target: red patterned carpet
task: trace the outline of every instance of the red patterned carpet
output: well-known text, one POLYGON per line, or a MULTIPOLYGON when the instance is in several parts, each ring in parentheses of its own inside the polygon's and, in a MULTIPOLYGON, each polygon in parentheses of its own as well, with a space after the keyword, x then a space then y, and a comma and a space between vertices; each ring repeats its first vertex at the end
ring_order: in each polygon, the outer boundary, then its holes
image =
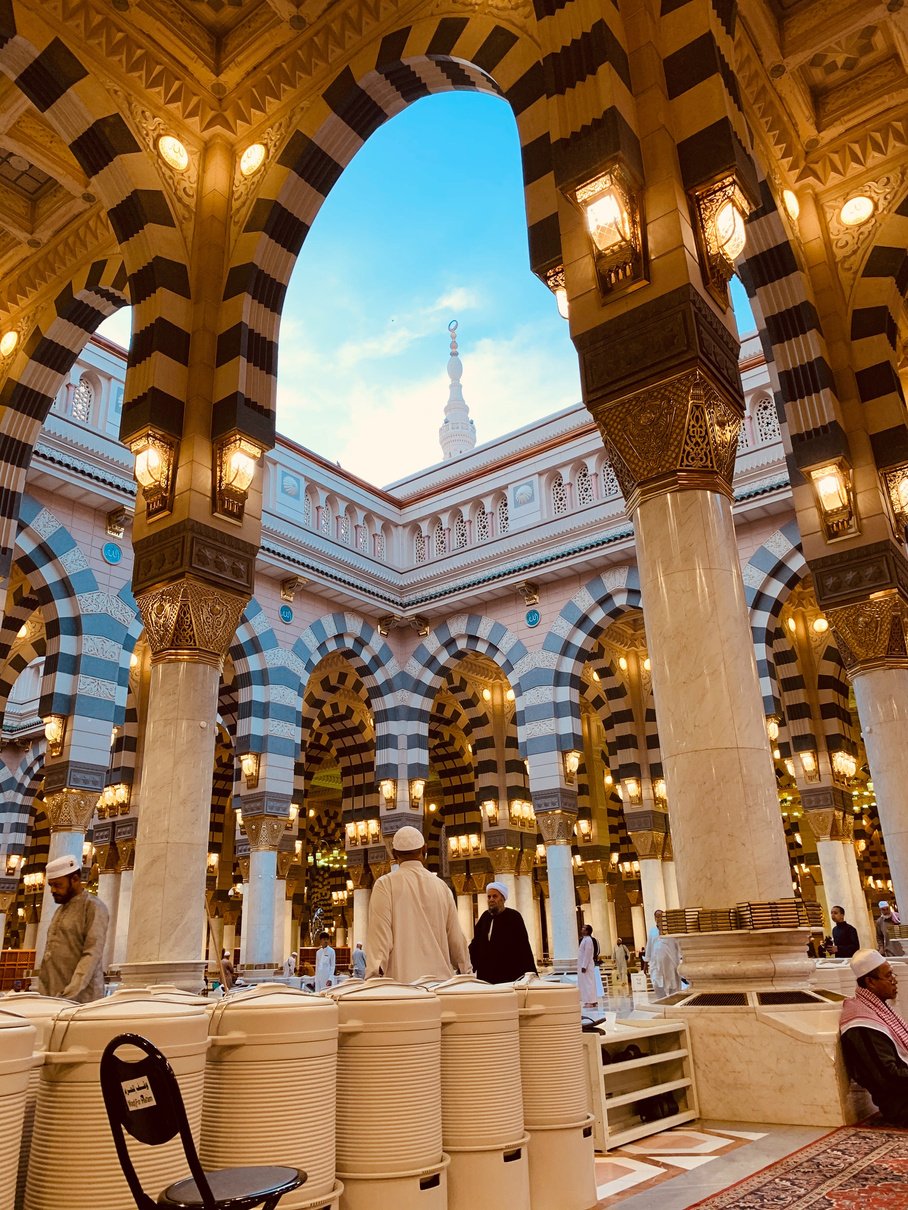
POLYGON ((717 1195, 696 1203, 697 1210, 908 1210, 908 1132, 881 1128, 843 1127, 717 1195))

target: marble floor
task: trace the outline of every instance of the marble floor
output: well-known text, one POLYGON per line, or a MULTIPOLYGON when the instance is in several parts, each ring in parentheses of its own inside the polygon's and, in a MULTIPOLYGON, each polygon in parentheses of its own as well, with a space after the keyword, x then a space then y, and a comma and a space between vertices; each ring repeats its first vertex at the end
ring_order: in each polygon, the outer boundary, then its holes
POLYGON ((686 1210, 704 1198, 721 1191, 829 1133, 828 1128, 794 1127, 707 1121, 697 1121, 641 1140, 624 1148, 596 1157, 598 1204, 600 1210, 620 1206, 622 1210, 686 1210))

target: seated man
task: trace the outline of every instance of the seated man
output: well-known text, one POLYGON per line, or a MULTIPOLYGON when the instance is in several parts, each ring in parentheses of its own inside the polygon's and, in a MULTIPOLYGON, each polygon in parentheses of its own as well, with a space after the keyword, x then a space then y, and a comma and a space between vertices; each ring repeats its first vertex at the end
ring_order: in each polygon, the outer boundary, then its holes
POLYGON ((908 1023, 885 1003, 896 998, 897 981, 887 958, 876 950, 858 950, 851 960, 851 968, 857 979, 856 995, 843 1002, 840 1025, 843 1054, 849 1075, 869 1093, 887 1123, 902 1128, 908 1127, 908 1023))

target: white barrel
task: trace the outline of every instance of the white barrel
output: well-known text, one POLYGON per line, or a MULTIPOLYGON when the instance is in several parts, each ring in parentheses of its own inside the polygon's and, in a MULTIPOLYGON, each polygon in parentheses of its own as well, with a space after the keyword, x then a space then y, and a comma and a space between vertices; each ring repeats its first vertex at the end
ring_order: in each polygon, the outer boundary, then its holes
POLYGON ((519 981, 515 984, 520 1005, 520 1055, 525 1127, 531 1132, 538 1127, 560 1127, 575 1126, 586 1122, 589 1111, 581 1028, 579 997, 576 985, 544 981, 536 976, 519 981))
POLYGON ((458 976, 432 987, 442 1004, 441 1071, 443 1145, 445 1150, 513 1146, 524 1134, 517 994, 511 985, 490 985, 471 976, 458 976))
POLYGON ((34 1059, 34 1051, 37 1034, 35 1027, 21 1016, 0 1012, 0 1207, 12 1207, 14 1203, 19 1165, 21 1140, 30 1072, 34 1059))
MULTIPOLYGON (((98 1001, 66 1008, 56 1018, 49 1037, 39 1086, 25 1197, 25 1210, 47 1210, 60 1204, 61 1179, 65 1176, 67 1210, 122 1210, 133 1203, 116 1154, 100 1088, 99 1067, 104 1046, 118 1034, 132 1032, 147 1038, 166 1055, 177 1076, 193 1136, 198 1138, 201 1121, 208 1015, 203 1007, 164 995, 138 994, 134 991, 119 992, 98 1001)), ((188 1175, 188 1166, 178 1137, 164 1146, 150 1147, 129 1139, 128 1146, 144 1189, 154 1200, 166 1186, 188 1175)))
POLYGON ((65 1008, 72 1006, 73 1001, 56 997, 45 996, 38 993, 27 992, 8 997, 0 1003, 2 1011, 14 1014, 31 1022, 36 1030, 34 1061, 30 1070, 23 1114, 22 1131, 14 1207, 21 1210, 24 1204, 25 1188, 38 1091, 45 1050, 56 1017, 65 1008))
POLYGON ((594 1118, 590 1113, 584 1122, 566 1127, 540 1127, 531 1131, 528 1152, 532 1210, 593 1210, 598 1204, 593 1130, 594 1118))
POLYGON ((211 1044, 207 1058, 200 1155, 203 1165, 210 1168, 280 1164, 305 1170, 307 1183, 281 1199, 281 1207, 302 1207, 333 1191, 335 1176, 335 1127, 338 1008, 331 1000, 279 984, 260 984, 241 995, 231 995, 219 1001, 209 1017, 211 1044))
POLYGON ((337 1176, 347 1184, 348 1177, 385 1179, 398 1174, 417 1173, 438 1167, 443 1161, 440 1080, 441 1003, 431 991, 383 979, 349 981, 328 993, 339 1009, 337 1080, 337 1176))

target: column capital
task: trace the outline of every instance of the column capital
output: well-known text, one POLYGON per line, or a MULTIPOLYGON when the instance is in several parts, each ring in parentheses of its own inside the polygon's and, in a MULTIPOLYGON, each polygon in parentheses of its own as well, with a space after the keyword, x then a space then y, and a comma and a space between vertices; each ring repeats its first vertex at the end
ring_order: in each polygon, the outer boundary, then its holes
POLYGON ((514 848, 487 849, 487 852, 494 874, 516 874, 521 851, 514 848))
POLYGON ((537 825, 546 845, 559 845, 570 846, 573 841, 573 829, 576 818, 576 812, 563 809, 551 809, 540 812, 537 805, 536 813, 537 825))
POLYGON ((676 490, 696 488, 730 495, 743 409, 738 399, 720 389, 700 367, 684 371, 623 398, 603 404, 590 403, 590 409, 599 428, 627 503, 629 513, 633 513, 644 499, 676 490))
POLYGON ((847 670, 852 676, 876 669, 895 668, 908 669, 908 605, 901 595, 895 593, 875 599, 868 599, 843 606, 828 609, 827 615, 835 634, 838 649, 847 670))
POLYGON ((152 663, 175 660, 206 664, 221 670, 249 597, 191 578, 187 577, 175 582, 162 585, 136 595, 136 602, 143 621, 152 655, 152 663))
POLYGON ((286 833, 287 823, 286 817, 278 815, 260 814, 248 816, 244 810, 243 823, 249 842, 250 851, 275 852, 279 849, 281 841, 286 833))
POLYGON ((83 833, 87 832, 98 801, 98 793, 93 790, 85 790, 66 787, 55 791, 44 794, 44 809, 52 832, 70 832, 83 833))
POLYGON ((639 830, 633 830, 629 828, 629 836, 640 861, 651 860, 661 861, 664 853, 665 833, 655 829, 639 830))

